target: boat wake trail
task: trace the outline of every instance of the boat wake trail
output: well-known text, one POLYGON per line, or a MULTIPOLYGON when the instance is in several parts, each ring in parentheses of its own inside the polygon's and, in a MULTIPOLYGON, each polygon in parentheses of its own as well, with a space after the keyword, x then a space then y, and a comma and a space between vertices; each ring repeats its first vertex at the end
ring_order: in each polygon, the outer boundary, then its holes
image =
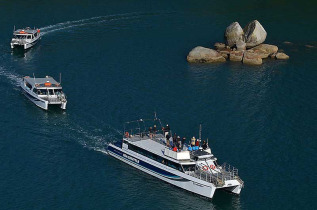
POLYGON ((40 28, 42 35, 49 34, 54 32, 72 28, 74 28, 88 25, 99 24, 105 22, 109 22, 113 21, 124 20, 136 19, 141 18, 145 16, 152 16, 164 14, 169 14, 166 12, 154 12, 150 13, 129 13, 112 15, 102 16, 93 17, 85 19, 70 21, 68 21, 47 26, 40 28))
POLYGON ((93 128, 93 126, 87 124, 85 125, 79 125, 79 123, 76 123, 72 121, 72 122, 62 124, 61 126, 65 128, 66 127, 69 132, 65 132, 64 137, 66 139, 73 139, 86 148, 99 152, 106 154, 108 154, 107 151, 108 144, 112 142, 117 141, 121 135, 120 131, 119 131, 111 126, 110 125, 102 124, 100 125, 104 128, 102 129, 93 128))
POLYGON ((22 76, 12 72, 7 71, 4 67, 0 66, 0 76, 2 76, 6 78, 11 84, 17 87, 18 87, 21 81, 22 76))

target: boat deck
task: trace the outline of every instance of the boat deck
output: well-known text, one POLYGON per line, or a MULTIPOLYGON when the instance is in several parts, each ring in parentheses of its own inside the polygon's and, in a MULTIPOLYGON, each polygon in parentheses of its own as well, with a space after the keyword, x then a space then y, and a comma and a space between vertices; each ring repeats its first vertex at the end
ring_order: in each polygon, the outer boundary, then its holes
POLYGON ((164 134, 156 134, 152 139, 147 135, 142 136, 142 137, 138 135, 133 136, 126 139, 132 144, 143 149, 148 151, 152 153, 160 156, 178 163, 186 163, 193 162, 193 160, 177 160, 172 158, 165 155, 164 152, 166 148, 171 149, 166 146, 166 141, 164 136, 162 135, 164 134))

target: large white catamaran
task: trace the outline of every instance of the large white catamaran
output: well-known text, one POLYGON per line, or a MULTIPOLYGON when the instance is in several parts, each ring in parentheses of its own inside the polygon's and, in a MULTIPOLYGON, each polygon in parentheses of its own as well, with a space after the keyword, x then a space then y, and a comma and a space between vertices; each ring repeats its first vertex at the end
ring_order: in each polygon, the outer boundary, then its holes
MULTIPOLYGON (((244 184, 238 175, 239 170, 225 163, 219 166, 216 161, 217 159, 212 153, 208 143, 203 146, 192 146, 186 144, 180 145, 170 138, 171 131, 165 128, 161 131, 148 130, 146 125, 150 121, 141 119, 139 120, 125 123, 124 135, 122 140, 108 145, 108 153, 112 156, 140 170, 176 186, 186 190, 211 199, 217 189, 222 189, 239 195, 244 184)), ((154 125, 162 126, 160 120, 155 117, 154 121, 150 120, 154 125)))

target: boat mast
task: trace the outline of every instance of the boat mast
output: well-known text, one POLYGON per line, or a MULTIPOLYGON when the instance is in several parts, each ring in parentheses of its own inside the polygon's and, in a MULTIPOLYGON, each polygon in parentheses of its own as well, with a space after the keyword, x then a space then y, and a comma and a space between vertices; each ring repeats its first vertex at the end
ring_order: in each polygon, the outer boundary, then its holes
POLYGON ((201 137, 202 127, 200 123, 199 134, 199 140, 201 140, 201 137))
POLYGON ((61 72, 59 76, 60 76, 59 80, 60 78, 60 82, 59 82, 61 85, 61 72))

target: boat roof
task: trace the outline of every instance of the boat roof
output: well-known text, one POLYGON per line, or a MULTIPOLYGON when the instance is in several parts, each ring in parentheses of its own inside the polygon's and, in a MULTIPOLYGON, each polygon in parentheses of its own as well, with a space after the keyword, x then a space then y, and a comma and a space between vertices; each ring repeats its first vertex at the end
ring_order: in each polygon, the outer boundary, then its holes
POLYGON ((14 31, 14 35, 23 35, 30 34, 34 34, 39 31, 37 30, 39 29, 32 29, 28 27, 27 27, 23 29, 18 29, 14 31))
POLYGON ((44 78, 38 78, 24 77, 25 81, 29 83, 29 84, 33 86, 37 85, 37 86, 41 87, 41 85, 45 85, 45 83, 51 83, 52 88, 53 87, 56 86, 60 86, 60 83, 59 83, 53 78, 49 76, 48 76, 44 78))

